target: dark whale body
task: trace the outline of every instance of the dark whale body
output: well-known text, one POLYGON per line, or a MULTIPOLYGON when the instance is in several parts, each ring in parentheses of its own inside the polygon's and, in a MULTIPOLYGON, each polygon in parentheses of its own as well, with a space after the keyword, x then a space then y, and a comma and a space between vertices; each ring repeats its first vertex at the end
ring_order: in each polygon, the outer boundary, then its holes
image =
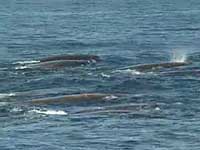
POLYGON ((100 61, 100 60, 99 56, 93 55, 86 55, 80 54, 74 55, 70 55, 64 54, 66 55, 61 55, 53 56, 45 58, 40 59, 40 62, 47 62, 51 61, 66 60, 78 60, 93 61, 100 61))
POLYGON ((67 67, 76 67, 89 64, 90 62, 86 60, 57 60, 57 61, 41 62, 27 66, 30 68, 34 68, 33 69, 37 68, 46 69, 55 69, 67 67))
POLYGON ((40 69, 57 69, 67 67, 76 67, 93 63, 95 63, 100 60, 99 56, 93 55, 85 55, 79 54, 77 55, 63 55, 53 56, 45 58, 40 59, 37 63, 27 65, 26 67, 28 68, 35 69, 39 68, 40 69))
POLYGON ((172 68, 184 66, 192 64, 188 62, 165 62, 163 63, 147 64, 137 65, 124 68, 122 69, 132 69, 142 72, 148 71, 157 70, 164 68, 172 68))
POLYGON ((72 103, 87 102, 91 102, 95 101, 93 102, 104 100, 113 99, 117 98, 117 97, 111 94, 95 93, 84 93, 86 94, 81 94, 67 95, 55 97, 47 98, 37 99, 29 101, 30 104, 37 105, 52 105, 59 104, 72 103))

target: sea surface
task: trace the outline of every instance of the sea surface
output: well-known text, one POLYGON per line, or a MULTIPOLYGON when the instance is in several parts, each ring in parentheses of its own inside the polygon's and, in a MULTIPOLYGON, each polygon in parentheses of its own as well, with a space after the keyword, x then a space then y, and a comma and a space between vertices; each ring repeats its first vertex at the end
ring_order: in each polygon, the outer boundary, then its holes
POLYGON ((0 132, 0 150, 105 150, 109 149, 140 150, 200 150, 200 1, 196 0, 68 0, 0 0, 0 132), (68 67, 60 69, 28 69, 25 65, 36 63, 39 59, 61 54, 87 54, 98 55, 102 60, 95 64, 76 67, 68 67), (83 93, 109 93, 114 95, 121 94, 118 98, 105 100, 80 103, 68 103, 60 105, 34 106, 26 104, 33 99, 83 93), (168 62, 191 62, 191 65, 187 66, 142 72, 131 69, 120 69, 135 65, 168 62), (124 107, 123 111, 94 111, 106 108, 116 108, 117 106, 135 106, 129 111, 124 107))

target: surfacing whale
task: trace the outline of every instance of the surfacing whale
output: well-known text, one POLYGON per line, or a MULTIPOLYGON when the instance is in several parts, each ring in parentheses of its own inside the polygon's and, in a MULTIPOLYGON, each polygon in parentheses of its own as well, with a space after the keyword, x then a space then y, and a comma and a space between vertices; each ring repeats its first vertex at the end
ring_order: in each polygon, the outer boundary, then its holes
POLYGON ((53 56, 45 58, 40 59, 37 63, 29 64, 25 66, 22 67, 25 68, 29 68, 34 69, 38 68, 43 69, 55 69, 67 67, 76 67, 86 65, 88 64, 95 63, 100 60, 99 56, 93 55, 85 55, 80 54, 76 55, 61 55, 53 56))
POLYGON ((78 54, 77 55, 75 54, 76 55, 63 54, 65 55, 60 55, 52 56, 45 58, 40 59, 39 61, 42 62, 56 61, 61 60, 78 60, 93 61, 100 61, 100 57, 95 55, 78 54))
POLYGON ((76 67, 85 65, 90 64, 90 62, 86 60, 58 60, 54 61, 40 62, 39 63, 28 65, 28 68, 32 68, 36 69, 34 68, 49 69, 55 69, 67 67, 76 67))
POLYGON ((76 67, 90 64, 95 63, 100 60, 99 56, 93 55, 86 55, 79 54, 75 55, 64 55, 52 56, 45 58, 43 58, 39 60, 34 62, 34 63, 19 67, 20 68, 25 69, 23 68, 36 69, 57 69, 67 67, 76 67))
POLYGON ((121 69, 132 69, 142 72, 148 71, 157 70, 164 68, 173 68, 177 67, 186 66, 191 64, 191 62, 165 62, 163 63, 147 64, 143 64, 139 65, 131 66, 123 68, 121 69))
POLYGON ((51 105, 60 104, 71 103, 88 102, 93 102, 106 100, 110 100, 118 98, 118 97, 112 94, 96 93, 86 93, 84 94, 79 94, 67 95, 55 97, 45 98, 40 99, 36 99, 29 101, 30 104, 37 105, 51 105))

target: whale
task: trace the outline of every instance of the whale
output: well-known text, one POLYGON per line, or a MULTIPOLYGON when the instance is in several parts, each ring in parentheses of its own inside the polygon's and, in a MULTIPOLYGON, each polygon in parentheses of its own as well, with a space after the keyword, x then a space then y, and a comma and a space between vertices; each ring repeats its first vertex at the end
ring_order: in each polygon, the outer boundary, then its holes
POLYGON ((26 66, 27 68, 38 69, 36 68, 45 69, 57 69, 67 67, 74 67, 83 66, 89 64, 90 64, 90 62, 86 60, 55 60, 57 61, 41 62, 37 63, 28 65, 26 66))
POLYGON ((112 94, 96 93, 85 93, 83 94, 78 94, 66 95, 54 97, 45 98, 37 99, 30 100, 28 103, 34 105, 51 105, 60 104, 73 103, 90 102, 104 101, 109 100, 117 99, 118 97, 112 94))
POLYGON ((165 69, 170 68, 174 68, 184 66, 190 65, 193 63, 189 62, 165 62, 161 63, 157 63, 149 64, 144 64, 131 66, 125 67, 119 70, 130 69, 131 69, 142 72, 150 71, 159 70, 165 68, 165 69))
POLYGON ((45 58, 40 59, 38 60, 33 63, 29 64, 28 65, 19 67, 19 68, 26 69, 26 68, 33 69, 57 69, 67 67, 77 67, 86 65, 96 63, 98 61, 100 61, 100 57, 95 55, 88 55, 79 54, 75 55, 62 55, 52 56, 45 58))
POLYGON ((75 61, 75 60, 79 61, 77 60, 81 60, 84 61, 82 60, 89 61, 100 61, 100 57, 96 55, 92 55, 80 54, 71 55, 73 54, 69 55, 71 54, 63 54, 65 55, 61 55, 51 56, 46 58, 42 58, 38 61, 43 62, 55 61, 62 60, 71 60, 75 61))

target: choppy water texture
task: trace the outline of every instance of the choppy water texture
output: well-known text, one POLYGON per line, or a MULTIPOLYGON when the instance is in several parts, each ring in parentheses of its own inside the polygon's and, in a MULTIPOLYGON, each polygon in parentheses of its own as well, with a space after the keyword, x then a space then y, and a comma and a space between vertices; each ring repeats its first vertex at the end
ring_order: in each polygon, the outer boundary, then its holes
POLYGON ((177 0, 171 1, 155 0, 56 0, 0 0, 0 7, 0 123, 0 150, 13 150, 20 149, 27 150, 98 149, 106 149, 175 150, 179 149, 196 150, 200 149, 200 107, 200 66, 200 41, 200 1, 194 0, 177 0), (100 63, 84 66, 54 70, 27 69, 26 64, 34 63, 40 58, 60 54, 81 54, 98 54, 102 59, 100 63), (76 103, 69 103, 65 105, 41 106, 28 106, 23 103, 32 99, 59 96, 68 94, 89 93, 95 92, 116 94, 120 93, 125 95, 113 100, 80 104, 76 103), (126 69, 119 69, 127 66, 150 63, 158 63, 167 61, 190 61, 192 65, 177 68, 154 70, 142 73, 134 70, 126 69), (122 107, 124 111, 117 111, 122 107))

